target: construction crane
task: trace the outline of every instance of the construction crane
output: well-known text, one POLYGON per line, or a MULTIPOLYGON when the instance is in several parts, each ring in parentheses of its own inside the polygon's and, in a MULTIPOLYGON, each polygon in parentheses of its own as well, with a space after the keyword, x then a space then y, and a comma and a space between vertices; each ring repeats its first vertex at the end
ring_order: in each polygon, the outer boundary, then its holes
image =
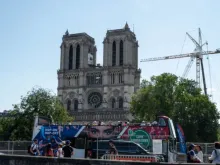
POLYGON ((139 62, 146 62, 164 60, 181 58, 190 57, 190 59, 184 71, 183 76, 184 77, 186 77, 192 65, 194 60, 196 59, 196 81, 198 85, 199 88, 200 86, 200 69, 201 71, 202 69, 203 86, 205 95, 207 96, 207 92, 205 76, 203 61, 203 55, 213 54, 217 54, 220 53, 220 49, 216 49, 215 51, 204 51, 203 48, 204 45, 208 45, 208 42, 202 43, 202 37, 200 27, 198 30, 198 34, 199 38, 198 42, 188 33, 185 34, 191 39, 191 40, 195 45, 196 47, 194 51, 195 52, 189 53, 176 55, 172 55, 168 56, 151 58, 145 59, 143 59, 139 62), (201 69, 200 68, 201 65, 201 69))

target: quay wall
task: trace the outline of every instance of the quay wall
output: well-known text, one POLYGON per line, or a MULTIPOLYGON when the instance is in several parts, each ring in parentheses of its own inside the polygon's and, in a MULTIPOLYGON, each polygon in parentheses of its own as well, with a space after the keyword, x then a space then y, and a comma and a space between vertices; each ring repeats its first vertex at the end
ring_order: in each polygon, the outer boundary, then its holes
MULTIPOLYGON (((169 164, 171 163, 148 163, 144 162, 128 161, 118 161, 102 160, 84 159, 77 159, 59 158, 41 157, 30 156, 18 155, 0 155, 0 165, 146 165, 146 164, 150 165, 169 164)), ((182 164, 183 165, 188 163, 172 163, 172 165, 182 164)), ((208 165, 208 163, 204 163, 203 165, 208 165)))

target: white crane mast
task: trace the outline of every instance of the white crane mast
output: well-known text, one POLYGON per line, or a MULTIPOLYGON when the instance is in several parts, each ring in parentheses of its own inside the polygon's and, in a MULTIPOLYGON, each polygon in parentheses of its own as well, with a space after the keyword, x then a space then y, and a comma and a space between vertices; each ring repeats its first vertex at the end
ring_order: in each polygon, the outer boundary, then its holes
POLYGON ((181 58, 190 57, 190 59, 184 71, 183 76, 184 77, 186 77, 193 63, 194 59, 196 59, 196 81, 198 85, 199 88, 200 86, 200 70, 202 70, 202 76, 203 80, 204 90, 205 95, 207 95, 207 91, 206 86, 205 76, 203 62, 203 55, 213 54, 217 54, 220 53, 220 49, 216 49, 215 51, 204 51, 203 48, 204 45, 208 45, 208 42, 202 43, 202 40, 201 31, 199 27, 198 32, 198 42, 188 33, 185 34, 191 39, 191 40, 195 45, 196 47, 194 52, 190 53, 174 55, 159 57, 153 58, 143 59, 139 62, 146 62, 164 60, 181 58), (201 67, 202 69, 199 68, 201 67))

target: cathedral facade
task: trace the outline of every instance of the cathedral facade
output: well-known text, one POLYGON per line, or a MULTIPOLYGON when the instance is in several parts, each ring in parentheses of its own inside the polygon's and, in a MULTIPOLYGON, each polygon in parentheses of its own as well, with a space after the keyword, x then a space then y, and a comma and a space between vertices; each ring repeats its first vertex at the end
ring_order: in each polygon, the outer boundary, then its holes
POLYGON ((126 121, 131 119, 131 116, 129 112, 129 103, 131 100, 132 94, 138 90, 140 83, 140 75, 141 71, 138 67, 138 42, 134 33, 130 29, 127 23, 123 29, 108 30, 103 42, 104 47, 103 52, 103 65, 97 64, 96 61, 96 53, 97 51, 94 38, 85 33, 70 34, 66 32, 62 39, 61 49, 60 68, 58 71, 58 94, 59 98, 70 114, 74 117, 76 121, 126 121))

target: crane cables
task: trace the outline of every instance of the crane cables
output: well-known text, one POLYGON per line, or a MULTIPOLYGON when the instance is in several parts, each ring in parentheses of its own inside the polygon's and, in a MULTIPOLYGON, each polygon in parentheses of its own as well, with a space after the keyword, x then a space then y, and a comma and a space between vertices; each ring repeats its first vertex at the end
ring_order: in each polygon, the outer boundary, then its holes
MULTIPOLYGON (((180 54, 182 54, 183 49, 185 45, 186 39, 186 33, 185 35, 184 42, 183 43, 180 54)), ((175 75, 178 69, 179 63, 179 61, 180 59, 178 59, 178 62, 176 68, 175 75)))
MULTIPOLYGON (((210 87, 210 91, 212 100, 213 102, 213 94, 212 91, 213 93, 212 89, 213 91, 212 87, 212 83, 211 70, 210 62, 209 57, 209 53, 207 57, 209 70, 209 75, 210 87)), ((207 53, 208 51, 208 43, 206 43, 207 53)))

